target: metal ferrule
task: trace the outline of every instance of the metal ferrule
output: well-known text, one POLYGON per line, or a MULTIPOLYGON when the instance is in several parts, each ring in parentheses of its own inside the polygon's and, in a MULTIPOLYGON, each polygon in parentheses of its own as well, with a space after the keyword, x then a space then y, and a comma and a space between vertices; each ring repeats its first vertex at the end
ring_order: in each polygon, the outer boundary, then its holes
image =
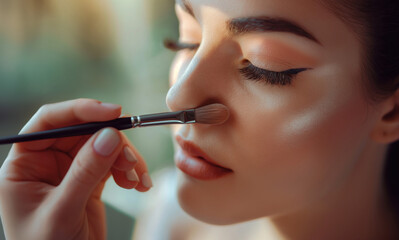
POLYGON ((175 112, 170 112, 154 114, 150 114, 138 116, 132 116, 131 119, 133 127, 139 127, 159 125, 174 124, 183 124, 194 123, 196 122, 195 117, 195 110, 193 109, 189 109, 191 110, 187 110, 175 112))

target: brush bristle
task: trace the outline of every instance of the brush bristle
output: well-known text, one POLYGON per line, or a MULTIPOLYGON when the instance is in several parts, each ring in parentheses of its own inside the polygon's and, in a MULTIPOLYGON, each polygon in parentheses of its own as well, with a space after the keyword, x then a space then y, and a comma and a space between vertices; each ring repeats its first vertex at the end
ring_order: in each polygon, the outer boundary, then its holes
POLYGON ((195 110, 195 114, 196 122, 206 124, 221 124, 225 122, 229 117, 230 114, 228 109, 225 105, 217 103, 213 104, 212 104, 200 107, 196 109, 195 110))

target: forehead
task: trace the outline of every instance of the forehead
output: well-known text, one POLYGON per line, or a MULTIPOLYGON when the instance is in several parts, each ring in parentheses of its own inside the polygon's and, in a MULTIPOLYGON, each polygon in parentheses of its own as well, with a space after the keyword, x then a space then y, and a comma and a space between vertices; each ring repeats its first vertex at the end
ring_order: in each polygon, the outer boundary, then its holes
POLYGON ((211 9, 215 12, 219 13, 224 16, 226 21, 235 18, 264 16, 285 19, 297 24, 307 30, 313 35, 322 43, 328 45, 329 43, 334 44, 342 38, 342 41, 349 34, 354 34, 353 30, 343 21, 341 17, 336 15, 328 6, 325 1, 319 0, 230 0, 176 0, 176 3, 180 6, 187 12, 194 16, 199 23, 204 23, 208 20, 212 23, 213 18, 211 14, 206 14, 207 10, 211 9))
POLYGON ((254 14, 259 14, 272 13, 276 11, 283 12, 301 12, 305 9, 313 12, 317 12, 324 8, 324 1, 320 0, 244 0, 246 1, 240 0, 175 0, 177 4, 183 6, 190 11, 198 11, 199 8, 204 7, 209 7, 216 8, 226 13, 232 13, 234 12, 238 14, 241 12, 245 15, 245 12, 250 11, 254 14))

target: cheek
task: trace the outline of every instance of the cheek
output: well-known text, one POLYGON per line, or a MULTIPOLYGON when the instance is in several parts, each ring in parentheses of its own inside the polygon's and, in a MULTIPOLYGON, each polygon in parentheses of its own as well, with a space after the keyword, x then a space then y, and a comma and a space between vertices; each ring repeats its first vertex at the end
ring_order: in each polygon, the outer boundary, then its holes
POLYGON ((263 91, 250 89, 254 94, 236 106, 245 110, 237 111, 235 143, 237 150, 234 164, 241 179, 246 186, 257 186, 253 189, 264 189, 266 191, 256 192, 272 202, 289 206, 297 206, 300 202, 304 204, 321 197, 336 188, 341 181, 349 175, 362 151, 370 125, 365 120, 368 113, 368 108, 359 87, 353 83, 347 83, 337 79, 340 75, 330 78, 322 78, 324 82, 312 80, 303 80, 302 85, 292 86, 293 90, 281 88, 275 88, 267 94, 263 91), (295 198, 295 205, 291 202, 295 198))

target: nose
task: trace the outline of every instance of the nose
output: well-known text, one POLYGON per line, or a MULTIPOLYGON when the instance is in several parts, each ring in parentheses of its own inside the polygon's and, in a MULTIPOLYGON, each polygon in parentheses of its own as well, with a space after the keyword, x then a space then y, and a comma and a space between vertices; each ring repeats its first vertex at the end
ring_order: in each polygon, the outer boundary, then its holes
POLYGON ((168 92, 166 99, 166 103, 171 111, 176 111, 193 108, 204 105, 219 102, 217 103, 222 103, 225 101, 223 92, 225 85, 225 78, 222 73, 226 63, 225 63, 216 49, 212 51, 201 50, 201 47, 191 60, 185 64, 181 65, 179 70, 179 74, 173 79, 175 83, 173 84, 168 92))

